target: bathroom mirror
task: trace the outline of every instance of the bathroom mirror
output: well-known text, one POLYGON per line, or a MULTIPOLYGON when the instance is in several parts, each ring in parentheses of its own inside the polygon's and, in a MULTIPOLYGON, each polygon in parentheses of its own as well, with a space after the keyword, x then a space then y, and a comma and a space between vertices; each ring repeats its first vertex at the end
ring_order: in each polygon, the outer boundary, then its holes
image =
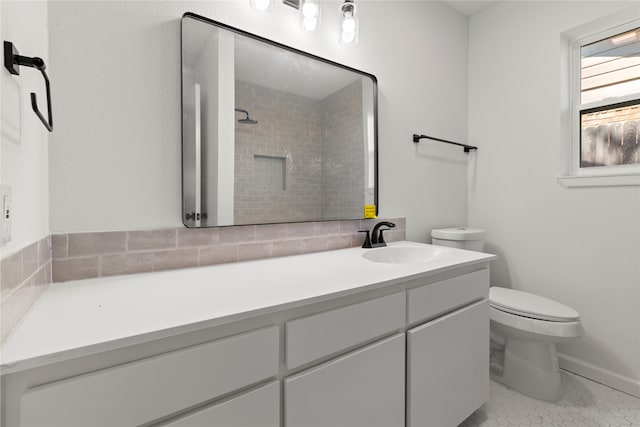
POLYGON ((265 39, 188 12, 182 18, 181 50, 182 60, 182 135, 183 223, 188 227, 200 227, 363 218, 364 205, 377 205, 377 82, 374 76, 265 39))

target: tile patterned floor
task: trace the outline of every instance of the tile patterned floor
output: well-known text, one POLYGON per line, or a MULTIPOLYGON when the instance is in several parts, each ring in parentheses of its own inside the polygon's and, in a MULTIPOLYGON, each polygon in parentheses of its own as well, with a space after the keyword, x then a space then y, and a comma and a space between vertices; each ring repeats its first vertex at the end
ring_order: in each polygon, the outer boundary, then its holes
POLYGON ((565 391, 561 400, 553 403, 540 401, 518 393, 496 382, 491 381, 490 392, 490 400, 462 423, 459 427, 557 427, 607 427, 630 426, 640 427, 640 399, 634 397, 562 370, 565 391))

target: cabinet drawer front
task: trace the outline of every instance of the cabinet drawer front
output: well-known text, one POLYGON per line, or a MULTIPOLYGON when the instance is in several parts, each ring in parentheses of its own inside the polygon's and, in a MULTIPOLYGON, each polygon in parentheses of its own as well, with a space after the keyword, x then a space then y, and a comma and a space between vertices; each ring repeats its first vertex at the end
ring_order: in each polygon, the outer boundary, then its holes
POLYGON ((338 426, 361 427, 404 427, 405 403, 405 334, 398 334, 391 337, 285 379, 285 427, 319 427, 338 426))
POLYGON ((286 363, 288 368, 293 368, 375 338, 403 327, 405 323, 405 307, 406 301, 404 292, 321 313, 287 322, 286 327, 287 344, 286 349, 286 363))
POLYGON ((111 427, 143 424, 262 380, 277 375, 279 367, 279 332, 276 326, 250 332, 106 369, 37 387, 27 391, 21 398, 21 426, 107 426, 111 427))
POLYGON ((208 407, 166 424, 167 427, 201 427, 205 426, 216 427, 280 427, 280 384, 277 380, 266 385, 234 398, 208 407))
POLYGON ((489 285, 489 268, 474 272, 413 289, 408 292, 408 304, 409 322, 410 324, 421 321, 432 319, 444 313, 463 306, 474 301, 488 297, 489 285))

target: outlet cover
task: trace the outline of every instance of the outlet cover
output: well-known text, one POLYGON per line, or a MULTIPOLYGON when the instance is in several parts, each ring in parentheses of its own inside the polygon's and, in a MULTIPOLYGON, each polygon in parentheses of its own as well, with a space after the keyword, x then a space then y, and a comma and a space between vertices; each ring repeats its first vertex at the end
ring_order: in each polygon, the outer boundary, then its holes
POLYGON ((0 246, 7 244, 11 239, 11 230, 12 210, 11 187, 3 184, 0 187, 0 206, 1 210, 0 225, 0 246))

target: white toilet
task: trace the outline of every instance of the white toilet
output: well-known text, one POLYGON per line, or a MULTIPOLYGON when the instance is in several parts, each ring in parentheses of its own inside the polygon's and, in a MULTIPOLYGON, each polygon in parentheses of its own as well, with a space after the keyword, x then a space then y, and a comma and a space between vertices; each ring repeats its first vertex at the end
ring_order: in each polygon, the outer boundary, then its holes
MULTIPOLYGON (((578 338, 584 334, 577 311, 556 301, 526 292, 493 286, 489 290, 491 342, 491 377, 509 387, 536 398, 549 401, 559 400, 562 395, 562 386, 556 352, 556 343, 578 338)), ((483 251, 485 230, 458 227, 432 230, 432 244, 478 251, 483 251)))

